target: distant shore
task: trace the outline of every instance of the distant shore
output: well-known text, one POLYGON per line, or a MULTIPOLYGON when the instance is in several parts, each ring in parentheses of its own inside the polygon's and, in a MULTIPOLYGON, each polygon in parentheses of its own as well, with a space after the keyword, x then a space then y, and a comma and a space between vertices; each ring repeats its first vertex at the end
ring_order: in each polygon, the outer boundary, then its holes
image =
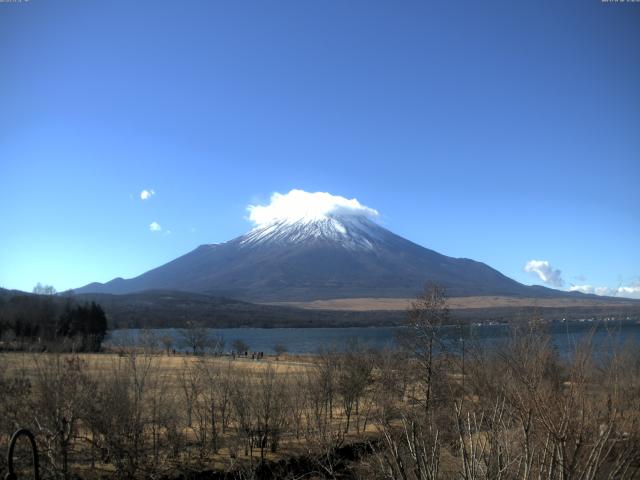
MULTIPOLYGON (((622 298, 618 299, 605 297, 601 300, 593 298, 534 298, 499 296, 471 296, 467 297, 451 297, 446 300, 451 310, 508 308, 517 307, 560 308, 591 307, 637 307, 640 311, 640 301, 622 298)), ((323 310, 356 311, 403 311, 410 307, 414 298, 339 298, 299 302, 274 302, 264 303, 268 305, 288 306, 306 309, 323 310)))

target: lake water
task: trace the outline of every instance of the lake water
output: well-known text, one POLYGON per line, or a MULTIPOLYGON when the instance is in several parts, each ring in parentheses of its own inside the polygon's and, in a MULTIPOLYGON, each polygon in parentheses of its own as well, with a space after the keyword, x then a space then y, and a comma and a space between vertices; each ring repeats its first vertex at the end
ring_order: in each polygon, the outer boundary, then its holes
MULTIPOLYGON (((347 344, 355 339, 361 344, 374 348, 392 347, 402 327, 353 327, 351 328, 275 328, 271 329, 253 328, 236 328, 208 329, 212 335, 221 336, 225 341, 224 351, 230 351, 233 340, 239 339, 249 346, 249 351, 261 351, 272 354, 275 344, 284 344, 288 352, 303 354, 316 353, 322 348, 331 348, 344 349, 347 344)), ((613 342, 617 344, 633 341, 640 343, 640 324, 635 321, 611 321, 607 322, 574 321, 570 322, 554 322, 548 325, 548 330, 554 343, 561 354, 569 354, 578 343, 589 335, 593 335, 594 345, 602 345, 606 342, 613 342)), ((501 323, 497 325, 478 325, 467 327, 461 332, 460 327, 448 326, 442 328, 442 334, 453 347, 460 343, 460 338, 464 338, 466 343, 475 342, 486 345, 496 343, 509 337, 510 327, 501 323)), ((152 340, 157 342, 164 337, 172 337, 175 350, 189 350, 184 344, 180 329, 162 329, 146 330, 131 329, 111 331, 107 341, 108 345, 140 343, 151 334, 152 340)))

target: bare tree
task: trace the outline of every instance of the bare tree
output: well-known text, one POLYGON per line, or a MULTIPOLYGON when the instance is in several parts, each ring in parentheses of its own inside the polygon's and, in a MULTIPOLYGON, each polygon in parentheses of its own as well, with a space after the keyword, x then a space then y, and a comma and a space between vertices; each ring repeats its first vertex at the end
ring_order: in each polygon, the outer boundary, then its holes
POLYGON ((274 345, 273 349, 277 357, 278 357, 282 356, 286 351, 287 353, 287 348, 284 344, 280 343, 278 343, 274 345))
POLYGON ((196 365, 200 372, 199 376, 202 382, 201 410, 207 417, 207 422, 210 428, 210 436, 211 450, 215 453, 219 450, 227 426, 229 413, 229 378, 230 361, 226 369, 222 367, 217 363, 203 359, 196 365))
POLYGON ((276 452, 281 433, 286 423, 288 410, 287 405, 287 397, 285 393, 285 386, 283 378, 277 374, 276 370, 269 364, 259 375, 255 393, 253 397, 254 403, 254 416, 256 420, 255 430, 259 440, 260 455, 261 463, 264 463, 265 448, 269 445, 272 452, 276 452))
POLYGON ((39 282, 34 286, 33 290, 34 295, 35 294, 42 295, 54 295, 58 292, 57 291, 53 286, 49 285, 44 285, 39 282))
POLYGON ((447 299, 444 289, 437 285, 430 285, 413 301, 408 311, 407 320, 407 332, 401 339, 403 344, 408 347, 419 365, 418 381, 422 387, 422 397, 418 399, 423 405, 424 410, 427 415, 431 405, 436 372, 435 367, 434 355, 436 347, 442 348, 442 344, 439 340, 438 334, 441 326, 449 321, 449 310, 447 304, 447 299))
MULTIPOLYGON (((346 351, 339 356, 339 361, 337 385, 337 389, 342 400, 343 410, 346 417, 345 430, 348 434, 353 411, 355 409, 356 420, 359 413, 359 406, 360 400, 371 381, 371 374, 373 366, 371 356, 356 342, 351 341, 348 345, 346 351)), ((358 421, 355 426, 358 427, 358 421)))
POLYGON ((166 335, 161 338, 161 342, 164 347, 165 351, 168 356, 170 354, 174 344, 174 339, 171 335, 166 335))
POLYGON ((202 372, 196 365, 185 358, 183 364, 179 377, 179 383, 183 396, 186 413, 186 426, 191 429, 193 422, 193 411, 202 388, 200 376, 202 372))
POLYGON ((305 427, 304 432, 304 441, 309 457, 315 460, 316 470, 324 478, 335 478, 337 468, 340 461, 335 454, 336 450, 342 446, 345 440, 345 434, 344 423, 339 419, 334 419, 332 411, 333 400, 331 400, 335 394, 336 386, 331 377, 337 367, 336 351, 324 351, 321 360, 317 361, 315 369, 305 372, 302 391, 306 397, 304 403, 306 407, 304 414, 305 427))
POLYGON ((315 365, 317 373, 317 380, 319 383, 319 393, 322 395, 321 400, 326 403, 326 409, 329 419, 333 419, 334 402, 337 388, 337 371, 339 367, 339 355, 335 347, 327 349, 320 349, 315 365))
POLYGON ((207 351, 210 351, 215 354, 219 354, 224 347, 224 339, 220 336, 214 335, 210 329, 204 328, 189 324, 188 327, 180 330, 181 343, 185 347, 191 349, 193 355, 202 354, 207 351))
POLYGON ((232 349, 238 353, 239 354, 241 354, 248 351, 249 349, 249 345, 244 341, 240 339, 234 339, 232 343, 232 349))
POLYGON ((249 456, 250 463, 252 463, 253 454, 254 420, 254 413, 251 401, 253 394, 250 381, 245 375, 236 375, 231 378, 230 398, 234 413, 236 437, 244 446, 244 452, 245 456, 249 456))

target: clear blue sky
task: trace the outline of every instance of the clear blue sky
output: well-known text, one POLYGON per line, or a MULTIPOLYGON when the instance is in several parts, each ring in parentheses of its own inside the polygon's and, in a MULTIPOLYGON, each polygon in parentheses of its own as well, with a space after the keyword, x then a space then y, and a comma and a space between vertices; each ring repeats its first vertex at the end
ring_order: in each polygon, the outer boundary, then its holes
POLYGON ((640 263, 640 4, 602 3, 598 0, 473 2, 383 1, 68 1, 32 0, 20 3, 0 3, 0 287, 30 290, 38 280, 62 290, 119 276, 132 277, 203 244, 227 240, 249 229, 246 206, 294 188, 339 194, 380 210, 382 223, 395 232, 441 253, 481 260, 523 283, 542 283, 522 268, 529 259, 545 260, 561 271, 565 289, 574 284, 610 287, 639 284, 640 263), (142 202, 141 190, 154 189, 155 195, 142 202), (150 222, 157 222, 163 230, 149 231, 150 222))

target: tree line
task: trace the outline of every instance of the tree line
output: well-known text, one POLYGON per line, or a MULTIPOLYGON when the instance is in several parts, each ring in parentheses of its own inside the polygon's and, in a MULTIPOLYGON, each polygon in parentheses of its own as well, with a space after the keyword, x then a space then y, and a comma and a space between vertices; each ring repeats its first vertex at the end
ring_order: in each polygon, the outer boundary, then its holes
POLYGON ((52 287, 38 284, 34 289, 34 294, 21 294, 0 298, 0 348, 19 350, 34 348, 40 350, 63 349, 81 351, 99 351, 107 331, 107 317, 102 307, 95 302, 79 303, 71 296, 58 297, 52 287))

